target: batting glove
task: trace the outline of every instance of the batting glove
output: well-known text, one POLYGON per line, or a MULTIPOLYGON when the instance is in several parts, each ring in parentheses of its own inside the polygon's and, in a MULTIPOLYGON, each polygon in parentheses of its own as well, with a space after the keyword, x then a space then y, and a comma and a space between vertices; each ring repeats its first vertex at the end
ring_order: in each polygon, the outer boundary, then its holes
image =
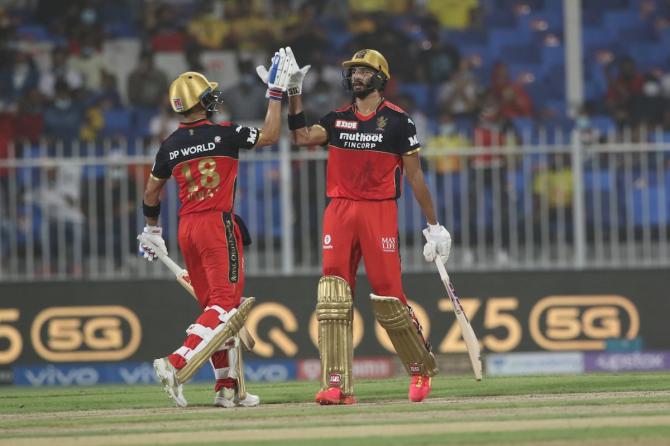
POLYGON ((423 234, 426 239, 426 243, 423 250, 424 259, 428 262, 433 262, 438 255, 443 264, 446 264, 450 253, 451 245, 451 236, 447 229, 438 223, 434 225, 428 224, 427 228, 423 230, 423 234))
POLYGON ((283 93, 287 90, 289 77, 289 71, 291 62, 287 56, 285 49, 282 48, 274 54, 269 70, 262 65, 256 67, 256 72, 263 82, 267 84, 268 88, 266 92, 266 97, 273 100, 281 100, 283 97, 283 93))
POLYGON ((286 53, 291 62, 289 69, 288 92, 288 97, 302 94, 302 85, 305 77, 312 65, 306 65, 300 68, 290 47, 285 48, 286 53))
POLYGON ((148 238, 151 243, 151 246, 140 242, 139 247, 139 251, 147 261, 151 262, 158 257, 156 250, 166 256, 168 254, 164 239, 162 237, 162 227, 148 225, 143 228, 143 235, 148 238))

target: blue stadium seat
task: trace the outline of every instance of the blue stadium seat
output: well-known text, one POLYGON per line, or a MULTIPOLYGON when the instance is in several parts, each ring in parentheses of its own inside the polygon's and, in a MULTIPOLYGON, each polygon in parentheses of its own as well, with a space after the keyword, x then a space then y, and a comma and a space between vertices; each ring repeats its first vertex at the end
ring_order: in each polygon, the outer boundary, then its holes
MULTIPOLYGON (((623 10, 609 10, 605 13, 604 20, 604 26, 610 33, 613 36, 617 35, 620 31, 633 25, 641 24, 639 17, 639 12, 637 12, 625 9, 623 10)), ((610 7, 608 2, 608 7, 610 7)))
POLYGON ((135 136, 140 137, 146 137, 151 135, 150 129, 150 125, 151 121, 158 113, 157 109, 149 108, 136 108, 133 112, 133 132, 135 136))
POLYGON ((488 34, 485 32, 476 30, 472 31, 471 30, 461 31, 447 30, 444 34, 443 40, 455 44, 460 48, 463 46, 473 45, 478 46, 486 46, 488 41, 488 34))
POLYGON ((503 28, 514 28, 517 24, 517 19, 512 8, 503 8, 505 9, 500 9, 485 15, 484 20, 484 28, 493 30, 503 28))
POLYGON ((512 119, 512 122, 517 131, 522 137, 522 138, 526 136, 531 134, 534 128, 534 122, 533 118, 527 117, 517 117, 512 119))
POLYGON ((113 136, 119 134, 128 135, 130 131, 132 115, 130 111, 123 109, 111 109, 103 112, 104 122, 104 127, 101 132, 102 136, 113 136))
POLYGON ((398 83, 397 88, 399 93, 411 96, 415 103, 416 107, 422 110, 428 110, 432 108, 433 99, 429 93, 429 89, 426 84, 418 83, 398 83))
POLYGON ((546 74, 554 67, 562 66, 565 62, 565 48, 562 46, 551 47, 545 46, 541 48, 541 61, 546 74))
POLYGON ((616 192, 616 182, 613 176, 614 174, 607 170, 596 170, 586 169, 583 176, 585 199, 586 221, 588 225, 593 225, 599 217, 602 227, 609 228, 611 224, 610 213, 610 195, 616 192), (595 208, 597 203, 599 203, 599 209, 595 208))
POLYGON ((615 130, 616 126, 614 121, 609 116, 605 116, 599 115, 601 116, 595 116, 591 117, 591 126, 599 131, 601 134, 606 135, 615 130))
POLYGON ((47 41, 51 40, 51 35, 48 31, 45 26, 34 24, 29 25, 23 25, 19 26, 16 30, 17 35, 24 39, 40 41, 47 41))
POLYGON ((494 29, 489 32, 489 47, 493 52, 498 53, 503 47, 516 45, 521 46, 528 46, 532 33, 529 31, 524 32, 517 29, 494 29))
POLYGON ((532 44, 524 43, 526 44, 508 45, 500 47, 501 59, 510 64, 539 64, 541 61, 541 54, 539 48, 532 44))
POLYGON ((582 41, 585 47, 595 46, 599 46, 603 47, 608 45, 614 41, 608 30, 604 28, 592 27, 594 28, 582 28, 582 41))
MULTIPOLYGON (((657 226, 665 226, 670 224, 670 208, 667 201, 668 191, 664 190, 663 186, 657 185, 650 185, 645 188, 634 188, 631 192, 631 199, 628 217, 634 227, 642 228, 651 225, 652 227, 657 226), (665 203, 660 206, 657 203, 665 196, 666 198, 665 203)), ((622 200, 624 207, 626 202, 622 200)))

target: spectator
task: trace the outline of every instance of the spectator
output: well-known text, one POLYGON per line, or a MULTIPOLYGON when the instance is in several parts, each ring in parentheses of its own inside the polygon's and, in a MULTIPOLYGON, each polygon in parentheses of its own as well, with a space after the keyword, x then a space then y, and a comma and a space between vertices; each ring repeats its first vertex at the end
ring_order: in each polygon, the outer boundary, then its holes
POLYGON ((104 60, 97 45, 92 38, 87 38, 83 43, 80 49, 79 55, 73 59, 72 64, 73 68, 81 73, 83 78, 83 87, 88 92, 94 92, 100 89, 102 85, 103 72, 105 71, 105 65, 104 60))
POLYGON ((461 170, 461 158, 457 155, 449 155, 449 152, 459 151, 471 145, 471 143, 466 136, 458 132, 454 118, 449 112, 441 112, 438 130, 437 134, 427 140, 425 154, 433 170, 439 175, 449 174, 457 172, 461 170))
POLYGON ((55 95, 55 85, 58 80, 64 81, 72 92, 81 88, 83 84, 83 79, 81 73, 74 69, 71 65, 70 56, 66 48, 62 46, 56 46, 51 53, 51 69, 45 73, 42 74, 39 87, 41 92, 50 99, 55 95))
POLYGON ((0 72, 0 101, 4 103, 4 106, 9 108, 14 109, 22 96, 26 94, 38 85, 39 81, 39 74, 34 62, 28 54, 17 50, 13 55, 12 63, 5 69, 0 72))
POLYGON ((533 105, 529 95, 519 83, 510 79, 506 63, 499 62, 494 65, 491 80, 491 89, 495 97, 499 104, 499 110, 503 118, 528 117, 532 116, 533 105))
POLYGON ((129 104, 136 107, 155 108, 159 108, 167 89, 167 78, 165 73, 161 70, 155 67, 153 54, 149 52, 142 52, 139 59, 137 68, 131 72, 128 78, 127 85, 129 104))
POLYGON ((503 151, 505 146, 514 145, 518 140, 511 121, 502 114, 502 110, 494 92, 490 92, 485 96, 477 125, 474 131, 474 147, 479 148, 489 148, 488 152, 471 157, 469 176, 470 210, 469 220, 472 242, 481 247, 484 243, 488 245, 493 244, 496 249, 494 253, 496 262, 502 265, 508 260, 507 247, 509 243, 508 194, 507 178, 508 160, 503 151), (493 206, 490 216, 486 206, 487 196, 492 200, 493 206))
POLYGON ((311 60, 316 54, 326 52, 328 48, 326 37, 324 32, 320 29, 314 26, 316 15, 316 6, 311 2, 305 2, 301 7, 299 13, 299 20, 293 25, 285 29, 283 38, 292 49, 297 60, 311 60))
MULTIPOLYGON (((567 241, 572 241, 572 207, 574 182, 570 162, 570 156, 566 154, 557 154, 551 156, 547 168, 538 170, 533 181, 534 207, 534 223, 536 227, 534 233, 538 236, 543 233, 542 227, 548 228, 553 240, 559 234, 565 235, 567 241)), ((535 242, 541 243, 540 239, 535 242)))
POLYGON ((60 140, 71 141, 79 136, 80 124, 82 120, 83 109, 80 103, 73 101, 72 94, 64 81, 61 80, 56 83, 55 90, 55 95, 51 104, 46 109, 44 115, 45 135, 60 140))
MULTIPOLYGON (((127 167, 123 165, 109 165, 106 169, 106 175, 97 177, 93 188, 88 187, 84 188, 82 202, 88 204, 85 208, 87 222, 90 228, 95 228, 97 240, 113 239, 112 247, 113 253, 107 253, 107 244, 101 244, 98 248, 100 255, 112 255, 114 260, 114 266, 118 268, 123 266, 123 258, 136 253, 137 242, 132 230, 137 224, 137 209, 141 208, 141 203, 137 203, 137 186, 127 167), (126 239, 122 238, 125 233, 126 239)), ((123 153, 118 149, 113 149, 107 158, 110 163, 122 157, 123 153)))
POLYGON ((445 28, 464 30, 470 26, 473 15, 478 7, 478 0, 428 0, 426 6, 429 11, 438 19, 441 26, 445 28))
POLYGON ((23 96, 19 103, 14 124, 14 140, 20 144, 26 141, 35 142, 42 137, 44 125, 44 114, 45 98, 36 87, 23 96))
POLYGON ((213 2, 201 2, 202 11, 187 23, 187 32, 201 47, 215 50, 223 48, 225 39, 232 30, 232 25, 230 20, 225 20, 217 4, 213 2))
POLYGON ((421 51, 419 55, 419 61, 422 79, 429 84, 434 85, 449 81, 460 65, 460 54, 457 48, 450 44, 442 41, 441 36, 441 29, 439 23, 435 18, 429 16, 424 26, 424 31, 426 35, 426 39, 421 44, 421 51))
POLYGON ((481 88, 476 77, 472 71, 471 66, 471 62, 464 57, 460 62, 459 68, 449 82, 445 82, 440 89, 439 96, 439 100, 443 110, 456 117, 470 117, 474 120, 479 107, 479 98, 481 94, 481 88))
POLYGON ((663 120, 663 116, 667 104, 662 95, 662 90, 659 78, 652 73, 645 77, 639 102, 636 115, 639 116, 641 123, 649 128, 653 128, 662 124, 663 120))
POLYGON ((637 118, 634 114, 634 110, 641 100, 644 80, 641 74, 637 72, 634 60, 630 57, 626 56, 619 61, 618 68, 619 69, 618 76, 610 81, 608 88, 606 99, 608 109, 611 116, 619 126, 630 126, 637 123, 637 118))
MULTIPOLYGON (((26 204, 31 204, 39 210, 42 216, 47 222, 49 234, 49 259, 52 269, 56 268, 56 260, 64 256, 66 260, 66 266, 67 272, 72 273, 74 269, 80 266, 75 264, 73 257, 73 245, 75 234, 83 232, 84 216, 81 210, 81 166, 66 163, 55 167, 45 167, 45 181, 38 189, 28 192, 24 197, 26 204)), ((46 274, 52 274, 53 270, 45 270, 46 274)))

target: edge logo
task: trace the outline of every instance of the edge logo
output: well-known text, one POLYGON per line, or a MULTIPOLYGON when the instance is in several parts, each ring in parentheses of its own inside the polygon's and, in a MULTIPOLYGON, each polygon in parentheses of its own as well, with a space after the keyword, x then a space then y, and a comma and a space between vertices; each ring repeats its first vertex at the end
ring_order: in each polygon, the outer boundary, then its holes
POLYGON ((124 306, 79 306, 77 307, 50 307, 40 312, 33 322, 31 329, 31 337, 34 348, 37 354, 48 361, 57 362, 114 361, 126 359, 138 349, 142 336, 141 324, 134 312, 124 306))
POLYGON ((619 295, 577 295, 563 296, 546 296, 537 302, 531 311, 529 319, 529 327, 532 338, 538 345, 547 350, 605 350, 605 338, 623 338, 632 339, 637 336, 640 326, 640 320, 638 311, 634 304, 627 298, 619 295))

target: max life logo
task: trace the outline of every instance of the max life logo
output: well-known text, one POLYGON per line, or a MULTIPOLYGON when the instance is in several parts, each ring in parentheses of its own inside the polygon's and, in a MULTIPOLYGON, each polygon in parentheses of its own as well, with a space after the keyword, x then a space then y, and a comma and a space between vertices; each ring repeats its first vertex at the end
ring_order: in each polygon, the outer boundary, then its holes
POLYGON ((397 248, 397 241, 396 237, 381 237, 381 243, 382 251, 385 252, 392 252, 390 253, 396 252, 397 248))

